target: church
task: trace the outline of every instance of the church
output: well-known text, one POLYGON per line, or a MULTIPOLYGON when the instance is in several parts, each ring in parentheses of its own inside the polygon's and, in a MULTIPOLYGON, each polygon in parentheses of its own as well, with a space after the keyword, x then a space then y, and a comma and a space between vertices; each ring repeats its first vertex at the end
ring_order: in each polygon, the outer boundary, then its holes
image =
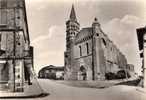
POLYGON ((127 60, 124 54, 121 53, 121 52, 116 46, 108 37, 102 30, 99 22, 97 18, 94 19, 91 26, 80 29, 80 25, 77 19, 75 11, 73 4, 72 7, 69 19, 68 20, 66 23, 66 50, 64 53, 65 70, 64 77, 65 80, 106 80, 105 75, 105 74, 110 72, 115 73, 116 73, 120 70, 125 70, 127 65, 127 60))

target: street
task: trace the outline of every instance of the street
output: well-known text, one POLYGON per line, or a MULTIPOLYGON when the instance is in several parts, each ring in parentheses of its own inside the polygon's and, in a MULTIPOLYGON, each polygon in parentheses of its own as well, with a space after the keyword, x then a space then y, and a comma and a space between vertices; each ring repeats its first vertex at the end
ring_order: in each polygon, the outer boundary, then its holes
MULTIPOLYGON (((41 86, 44 90, 45 91, 51 94, 45 97, 38 98, 34 98, 26 99, 27 100, 35 100, 33 99, 40 100, 146 100, 146 93, 145 95, 141 88, 129 86, 115 86, 103 89, 87 88, 85 88, 73 87, 58 83, 59 82, 48 80, 39 80, 39 82, 41 86)), ((25 99, 20 99, 23 100, 25 99)))

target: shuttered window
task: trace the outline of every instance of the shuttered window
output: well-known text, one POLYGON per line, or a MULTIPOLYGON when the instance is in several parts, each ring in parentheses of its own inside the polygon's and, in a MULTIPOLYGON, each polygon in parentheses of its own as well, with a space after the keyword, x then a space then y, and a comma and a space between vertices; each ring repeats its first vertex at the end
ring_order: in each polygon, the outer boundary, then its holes
POLYGON ((6 10, 7 6, 7 0, 0 0, 0 26, 6 26, 7 24, 7 8, 6 10))

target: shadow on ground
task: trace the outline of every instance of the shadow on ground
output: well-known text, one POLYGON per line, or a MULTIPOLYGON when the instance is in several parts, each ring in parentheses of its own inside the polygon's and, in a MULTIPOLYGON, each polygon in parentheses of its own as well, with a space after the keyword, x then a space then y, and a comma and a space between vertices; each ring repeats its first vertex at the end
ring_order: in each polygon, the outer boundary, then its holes
POLYGON ((55 82, 59 83, 70 86, 82 88, 89 88, 102 89, 110 87, 117 85, 123 85, 134 86, 138 86, 141 80, 140 79, 136 79, 134 80, 123 80, 125 81, 119 80, 121 81, 117 80, 119 81, 114 80, 112 81, 113 80, 107 81, 57 81, 55 82))
POLYGON ((123 85, 134 86, 138 86, 141 80, 142 79, 138 79, 130 81, 122 82, 115 84, 116 85, 123 85))

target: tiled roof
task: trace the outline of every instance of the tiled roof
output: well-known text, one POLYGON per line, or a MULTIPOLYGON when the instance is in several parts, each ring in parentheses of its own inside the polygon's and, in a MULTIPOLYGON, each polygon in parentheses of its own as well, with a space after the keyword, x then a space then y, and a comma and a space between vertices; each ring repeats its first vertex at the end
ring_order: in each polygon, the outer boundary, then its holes
POLYGON ((92 27, 87 27, 89 28, 83 28, 76 36, 75 41, 77 42, 83 40, 83 39, 88 37, 92 35, 92 27))

